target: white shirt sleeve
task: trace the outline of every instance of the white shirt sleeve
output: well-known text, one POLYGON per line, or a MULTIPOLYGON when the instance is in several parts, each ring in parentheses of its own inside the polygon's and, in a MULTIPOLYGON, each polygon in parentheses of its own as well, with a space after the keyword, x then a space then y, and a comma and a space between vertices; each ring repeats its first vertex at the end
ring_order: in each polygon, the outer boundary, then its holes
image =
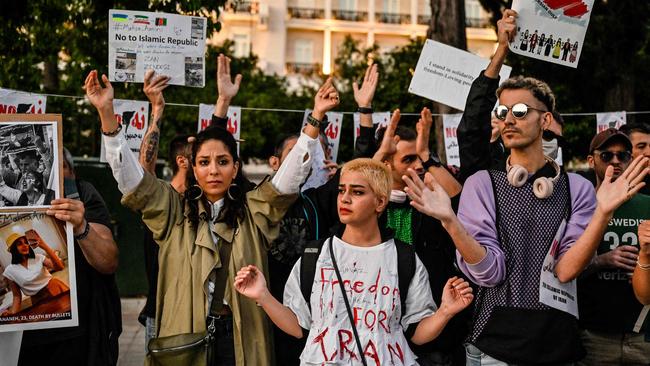
POLYGON ((319 142, 318 138, 313 139, 302 132, 296 144, 289 153, 273 178, 271 182, 275 189, 284 194, 290 194, 297 193, 301 185, 309 173, 311 166, 312 152, 315 145, 319 142))
POLYGON ((122 194, 132 193, 142 180, 144 176, 143 168, 140 165, 137 158, 127 145, 123 135, 124 130, 121 130, 116 136, 112 137, 104 135, 102 136, 106 152, 106 158, 112 170, 114 177, 118 184, 118 188, 122 194))
POLYGON ((410 324, 417 323, 423 319, 433 314, 438 309, 433 300, 428 274, 423 264, 416 254, 416 270, 409 286, 407 297, 405 303, 406 309, 402 309, 404 315, 401 320, 402 327, 405 331, 410 324))
POLYGON ((286 283, 283 298, 283 304, 289 308, 296 316, 301 327, 308 330, 311 328, 311 314, 307 303, 302 294, 300 282, 300 267, 301 259, 299 259, 294 266, 286 283))

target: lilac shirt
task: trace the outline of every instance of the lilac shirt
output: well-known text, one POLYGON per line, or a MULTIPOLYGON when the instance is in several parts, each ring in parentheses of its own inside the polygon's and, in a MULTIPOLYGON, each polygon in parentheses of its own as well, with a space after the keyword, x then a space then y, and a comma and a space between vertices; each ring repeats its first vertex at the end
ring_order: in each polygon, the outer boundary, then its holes
MULTIPOLYGON (((478 172, 467 179, 462 190, 458 212, 458 218, 470 235, 486 249, 487 255, 479 262, 475 264, 467 264, 457 250, 456 256, 459 266, 463 273, 476 284, 486 287, 493 287, 498 285, 505 279, 506 273, 505 257, 498 240, 495 209, 495 199, 491 180, 488 171, 484 170, 478 172)), ((560 243, 560 257, 568 250, 584 232, 596 208, 596 197, 593 185, 585 179, 575 174, 568 173, 572 212, 565 233, 560 243)))

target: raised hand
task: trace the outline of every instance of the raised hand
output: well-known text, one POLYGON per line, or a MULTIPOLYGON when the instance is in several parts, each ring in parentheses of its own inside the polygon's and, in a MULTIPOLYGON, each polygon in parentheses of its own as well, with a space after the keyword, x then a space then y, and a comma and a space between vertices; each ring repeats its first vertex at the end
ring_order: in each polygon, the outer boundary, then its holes
POLYGON ((379 75, 376 64, 370 64, 366 70, 363 82, 360 89, 356 81, 352 85, 354 94, 354 98, 357 103, 359 107, 370 108, 373 100, 376 89, 378 83, 379 75))
POLYGON ((102 74, 102 80, 106 87, 102 87, 98 79, 98 75, 97 70, 93 70, 88 75, 85 81, 84 87, 88 99, 93 106, 95 106, 98 111, 113 109, 114 90, 106 75, 102 74))
POLYGON ((451 314, 457 314, 468 306, 474 299, 473 291, 468 282, 461 278, 455 277, 451 277, 447 282, 443 290, 440 309, 444 309, 451 314))
POLYGON ((165 102, 163 95, 163 90, 169 86, 168 81, 169 83, 170 78, 169 76, 159 75, 155 75, 155 70, 150 69, 145 72, 144 79, 144 83, 143 90, 152 105, 152 110, 155 111, 164 108, 165 102))
POLYGON ((238 92, 242 78, 242 74, 237 74, 233 80, 231 77, 231 71, 230 67, 231 59, 220 53, 217 60, 217 85, 219 98, 223 98, 230 100, 236 96, 238 92))
POLYGON ((429 147, 429 143, 430 131, 433 123, 432 114, 428 108, 424 107, 421 112, 420 117, 416 125, 417 136, 416 141, 416 151, 418 155, 422 161, 428 161, 430 152, 429 147))
POLYGON ((408 175, 404 175, 402 178, 406 184, 405 191, 411 199, 410 204, 417 210, 427 215, 442 221, 451 219, 455 214, 451 205, 451 201, 448 195, 445 191, 430 173, 426 173, 424 182, 413 169, 408 169, 408 175))
POLYGON ((648 158, 641 155, 634 159, 628 167, 616 180, 612 181, 614 168, 608 165, 604 179, 599 188, 596 195, 597 201, 597 208, 607 215, 611 215, 619 206, 628 200, 642 188, 646 185, 643 180, 650 170, 648 167, 648 158))
POLYGON ((386 127, 381 143, 377 151, 373 157, 373 159, 383 162, 384 161, 397 152, 397 144, 401 138, 395 134, 400 118, 400 110, 396 109, 392 114, 391 119, 389 123, 386 127))
POLYGON ((236 275, 234 285, 236 290, 241 294, 258 302, 263 296, 268 295, 268 291, 265 279, 263 274, 255 265, 248 265, 240 269, 236 275))
POLYGON ((500 46, 507 45, 514 40, 516 33, 516 22, 517 12, 511 9, 504 9, 501 19, 497 21, 497 39, 500 46))
POLYGON ((339 96, 337 91, 333 84, 333 79, 329 76, 325 83, 319 88, 314 99, 314 106, 312 116, 318 120, 322 120, 325 115, 325 113, 331 110, 339 104, 339 96))

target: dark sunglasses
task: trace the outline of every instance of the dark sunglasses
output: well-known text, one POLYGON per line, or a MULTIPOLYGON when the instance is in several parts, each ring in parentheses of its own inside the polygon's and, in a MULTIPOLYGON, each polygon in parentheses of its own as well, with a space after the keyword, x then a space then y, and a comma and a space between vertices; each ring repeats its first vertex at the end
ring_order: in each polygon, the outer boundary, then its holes
POLYGON ((603 151, 598 153, 598 155, 603 162, 608 163, 613 160, 614 156, 615 157, 617 158, 619 162, 625 163, 629 161, 630 161, 632 156, 630 152, 625 151, 619 152, 603 151))
POLYGON ((529 110, 536 110, 540 112, 548 112, 548 111, 535 108, 529 106, 523 103, 518 103, 509 108, 505 105, 499 105, 495 108, 494 113, 495 111, 495 117, 500 120, 505 120, 507 115, 508 111, 511 111, 514 118, 517 119, 523 119, 527 114, 529 110))

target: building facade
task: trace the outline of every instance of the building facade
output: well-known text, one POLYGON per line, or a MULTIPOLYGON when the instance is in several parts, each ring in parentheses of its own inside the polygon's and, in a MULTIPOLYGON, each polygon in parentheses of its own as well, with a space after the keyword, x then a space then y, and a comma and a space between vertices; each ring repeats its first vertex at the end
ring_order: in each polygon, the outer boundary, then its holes
MULTIPOLYGON (((234 41, 236 57, 248 56, 252 52, 260 57, 260 66, 266 73, 283 75, 306 74, 319 71, 327 75, 332 71, 334 59, 345 37, 349 35, 366 47, 377 44, 381 53, 409 43, 410 39, 417 37, 425 37, 431 15, 430 0, 234 0, 230 0, 221 14, 222 29, 211 38, 212 43, 219 44, 228 39, 234 41)), ((496 46, 496 33, 489 23, 489 16, 481 7, 477 0, 465 0, 468 50, 483 57, 490 57, 496 46)))

